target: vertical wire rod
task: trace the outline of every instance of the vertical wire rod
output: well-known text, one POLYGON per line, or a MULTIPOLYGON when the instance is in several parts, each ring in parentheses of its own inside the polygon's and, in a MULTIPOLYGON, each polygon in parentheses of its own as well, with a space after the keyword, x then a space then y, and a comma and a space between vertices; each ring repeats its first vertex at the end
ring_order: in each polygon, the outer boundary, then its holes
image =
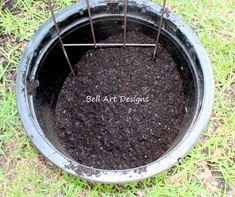
POLYGON ((95 49, 97 47, 96 44, 96 39, 94 30, 93 21, 91 15, 91 11, 89 3, 89 0, 86 0, 87 7, 88 11, 88 16, 89 18, 91 31, 94 44, 95 49))
POLYGON ((156 41, 156 43, 153 54, 153 60, 154 60, 157 53, 158 45, 157 47, 158 44, 161 31, 163 22, 163 18, 165 11, 166 4, 166 0, 164 0, 161 13, 161 18, 160 19, 158 31, 156 41))
POLYGON ((48 0, 49 9, 50 9, 53 21, 55 26, 56 32, 60 42, 63 52, 68 64, 73 75, 74 77, 75 75, 75 73, 73 69, 69 58, 65 48, 63 42, 60 32, 60 30, 56 21, 54 13, 52 6, 52 4, 51 0, 48 0))
POLYGON ((124 32, 123 45, 125 48, 126 44, 126 39, 127 25, 127 12, 128 0, 125 0, 124 16, 124 32))

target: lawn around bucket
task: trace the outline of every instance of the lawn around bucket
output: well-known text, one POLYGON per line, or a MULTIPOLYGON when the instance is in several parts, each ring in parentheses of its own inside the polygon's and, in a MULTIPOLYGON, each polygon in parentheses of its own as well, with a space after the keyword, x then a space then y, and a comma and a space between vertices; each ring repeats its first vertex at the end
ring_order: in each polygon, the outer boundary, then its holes
POLYGON ((189 27, 172 13, 164 14, 162 7, 152 3, 132 2, 112 4, 117 9, 110 9, 110 4, 103 2, 88 1, 79 3, 65 9, 55 17, 51 4, 49 4, 53 19, 44 24, 31 40, 20 63, 17 80, 17 100, 20 115, 26 130, 34 143, 47 158, 66 171, 83 178, 94 181, 120 183, 143 179, 161 172, 181 160, 196 142, 207 125, 211 112, 214 92, 213 76, 208 58, 198 39, 189 27), (102 99, 103 103, 93 97, 102 99))
MULTIPOLYGON (((128 173, 125 179, 133 182, 124 184, 104 184, 87 181, 82 178, 91 178, 85 168, 76 163, 76 158, 69 155, 67 150, 63 150, 62 142, 55 124, 55 113, 63 85, 72 74, 61 47, 53 22, 37 35, 38 39, 31 42, 37 30, 51 19, 51 14, 48 3, 42 0, 10 0, 0 2, 0 171, 0 196, 124 196, 216 196, 234 196, 235 174, 234 160, 235 156, 234 114, 235 78, 234 56, 235 52, 235 27, 234 23, 235 13, 235 5, 233 0, 222 1, 218 0, 208 1, 167 0, 166 5, 167 11, 164 15, 162 28, 158 46, 164 46, 171 56, 177 54, 174 58, 186 57, 176 63, 184 68, 193 63, 183 61, 192 57, 194 63, 195 57, 191 52, 200 51, 197 46, 192 40, 192 35, 197 35, 210 58, 215 80, 215 98, 209 124, 203 129, 195 129, 199 131, 204 130, 199 140, 191 136, 187 139, 188 134, 184 133, 184 129, 189 128, 184 122, 178 138, 165 153, 156 160, 159 165, 152 165, 155 161, 145 165, 142 171, 137 167, 135 172, 128 169, 116 170, 111 178, 104 177, 102 172, 109 174, 108 170, 95 171, 92 167, 89 174, 100 174, 108 182, 118 182, 120 177, 126 172, 132 171, 134 179, 130 180, 128 173), (22 72, 18 72, 22 76, 19 90, 27 91, 20 101, 25 108, 21 107, 23 112, 20 119, 16 104, 16 81, 17 71, 19 67, 22 72), (184 26, 172 18, 173 12, 187 23, 196 34, 185 33, 184 26), (184 150, 190 150, 186 145, 176 153, 174 146, 180 146, 185 139, 190 146, 194 140, 196 145, 186 154, 184 150), (152 177, 139 181, 135 181, 136 176, 140 177, 146 174, 152 177), (22 57, 29 57, 23 60, 25 66, 18 66, 22 57), (171 155, 167 165, 163 165, 163 159, 167 158, 171 155), (25 51, 29 43, 31 50, 25 51), (67 160, 62 159, 61 155, 66 155, 67 160), (167 36, 172 31, 171 37, 167 36)), ((162 9, 163 0, 155 0, 147 9, 137 6, 138 13, 133 13, 132 5, 128 2, 127 16, 127 46, 123 47, 124 33, 124 13, 125 1, 121 2, 119 16, 109 22, 107 18, 98 19, 97 10, 93 10, 93 1, 89 0, 97 47, 94 47, 87 9, 86 2, 82 2, 83 8, 74 5, 75 0, 57 0, 52 2, 53 9, 68 56, 75 71, 85 72, 89 70, 76 69, 81 59, 92 51, 107 50, 113 50, 108 46, 118 35, 120 39, 113 49, 118 50, 151 50, 149 57, 153 56, 161 13, 154 19, 153 15, 162 9), (133 35, 142 34, 152 40, 147 43, 128 38, 129 33, 133 35), (75 11, 62 17, 61 12, 64 8, 68 10, 71 5, 75 11), (130 43, 139 44, 149 44, 149 47, 133 46, 128 46, 130 43), (91 46, 67 46, 67 44, 86 44, 91 46), (110 39, 105 47, 99 47, 110 39), (154 4, 156 8, 149 12, 154 4), (79 17, 83 11, 83 17, 79 17)), ((126 116, 129 110, 132 118, 136 106, 150 105, 151 100, 142 95, 128 95, 122 92, 112 93, 108 94, 94 93, 89 94, 94 102, 88 102, 86 95, 82 98, 85 104, 91 104, 98 108, 103 104, 115 106, 120 102, 128 106, 124 111, 126 116), (119 96, 125 96, 125 101, 119 100, 119 96)), ((181 81, 194 81, 191 75, 180 76, 190 70, 181 71, 181 67, 177 67, 181 81)), ((184 92, 197 93, 193 82, 190 86, 183 86, 184 92)), ((119 13, 112 3, 109 7, 113 7, 110 18, 119 13)), ((199 82, 203 83, 209 79, 199 77, 199 82)), ((110 82, 118 80, 121 75, 116 75, 110 82)), ((189 114, 192 108, 186 107, 185 114, 189 114)), ((126 138, 121 144, 128 147, 126 138)), ((137 62, 131 59, 132 63, 136 67, 137 62)), ((147 90, 138 87, 138 92, 147 90)), ((158 120, 152 116, 154 124, 158 120)), ((144 55, 138 55, 138 60, 144 55)), ((190 98, 196 98, 192 93, 190 98)), ((145 82, 134 81, 139 84, 145 82)), ((208 64, 203 64, 204 69, 208 64)), ((188 98, 188 101, 196 101, 188 98)), ((200 62, 196 60, 196 65, 200 62)))

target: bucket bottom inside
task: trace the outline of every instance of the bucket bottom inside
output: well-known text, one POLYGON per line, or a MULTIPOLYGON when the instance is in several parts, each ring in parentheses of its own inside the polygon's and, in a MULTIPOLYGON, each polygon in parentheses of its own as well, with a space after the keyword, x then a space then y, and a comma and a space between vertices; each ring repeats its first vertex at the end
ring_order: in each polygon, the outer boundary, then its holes
MULTIPOLYGON (((36 91, 36 99, 37 113, 40 123, 49 139, 62 153, 81 164, 99 169, 114 170, 128 169, 143 166, 155 161, 176 145, 184 135, 193 113, 195 105, 195 86, 190 67, 179 49, 165 37, 162 36, 156 59, 152 60, 153 47, 114 47, 94 49, 75 48, 71 47, 68 51, 73 63, 76 76, 72 75, 66 62, 59 46, 54 46, 47 55, 38 72, 38 77, 40 84, 36 91), (46 69, 50 64, 51 73, 46 69)), ((134 31, 127 32, 127 39, 134 43, 155 43, 154 31, 134 31)), ((124 35, 119 31, 97 41, 104 43, 121 43, 124 35)), ((71 40, 75 34, 71 33, 64 39, 71 40)))
MULTIPOLYGON (((145 165, 158 159, 170 146, 180 131, 181 125, 185 112, 185 102, 182 79, 173 58, 161 44, 158 48, 158 55, 155 61, 152 60, 153 48, 137 47, 94 49, 87 51, 81 58, 75 66, 76 76, 70 74, 65 80, 58 98, 55 113, 56 122, 55 127, 61 144, 76 161, 82 164, 96 168, 117 170, 133 168, 145 165)), ((135 42, 154 43, 154 40, 140 33, 130 32, 126 35, 135 42)), ((109 38, 103 42, 121 42, 123 35, 121 34, 109 38)))

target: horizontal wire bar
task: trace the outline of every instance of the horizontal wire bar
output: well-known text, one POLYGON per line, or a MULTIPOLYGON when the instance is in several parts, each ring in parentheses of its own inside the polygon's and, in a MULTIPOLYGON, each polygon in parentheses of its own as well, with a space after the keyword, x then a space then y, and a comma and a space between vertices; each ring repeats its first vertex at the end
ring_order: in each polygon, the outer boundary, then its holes
MULTIPOLYGON (((118 47, 120 46, 121 47, 125 45, 122 43, 96 43, 96 46, 99 47, 118 47)), ((64 44, 65 47, 86 47, 95 46, 95 44, 93 43, 80 43, 78 44, 64 44)), ((136 43, 126 43, 125 46, 138 47, 155 47, 156 44, 150 44, 142 43, 144 44, 136 43)))

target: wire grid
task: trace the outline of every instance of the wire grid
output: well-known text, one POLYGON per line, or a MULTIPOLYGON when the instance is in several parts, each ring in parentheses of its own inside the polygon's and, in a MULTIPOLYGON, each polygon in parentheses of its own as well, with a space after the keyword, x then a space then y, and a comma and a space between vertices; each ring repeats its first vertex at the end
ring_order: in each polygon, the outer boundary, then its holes
POLYGON ((49 9, 50 9, 52 17, 52 19, 54 23, 57 35, 59 39, 63 52, 68 64, 71 71, 75 77, 75 73, 72 67, 72 65, 70 59, 68 55, 65 47, 95 47, 93 48, 102 47, 154 47, 153 56, 153 60, 154 60, 157 54, 158 50, 158 44, 162 27, 166 4, 166 0, 163 0, 163 4, 161 14, 161 16, 157 33, 156 40, 155 44, 143 43, 145 44, 135 43, 127 43, 126 41, 127 27, 127 22, 128 4, 128 0, 125 0, 124 15, 124 23, 123 38, 123 42, 121 43, 97 43, 96 40, 95 32, 92 17, 90 5, 89 0, 86 0, 87 9, 88 11, 88 15, 90 26, 93 42, 93 43, 65 44, 64 44, 62 39, 61 34, 59 27, 55 18, 55 15, 53 9, 51 0, 48 0, 49 9))

